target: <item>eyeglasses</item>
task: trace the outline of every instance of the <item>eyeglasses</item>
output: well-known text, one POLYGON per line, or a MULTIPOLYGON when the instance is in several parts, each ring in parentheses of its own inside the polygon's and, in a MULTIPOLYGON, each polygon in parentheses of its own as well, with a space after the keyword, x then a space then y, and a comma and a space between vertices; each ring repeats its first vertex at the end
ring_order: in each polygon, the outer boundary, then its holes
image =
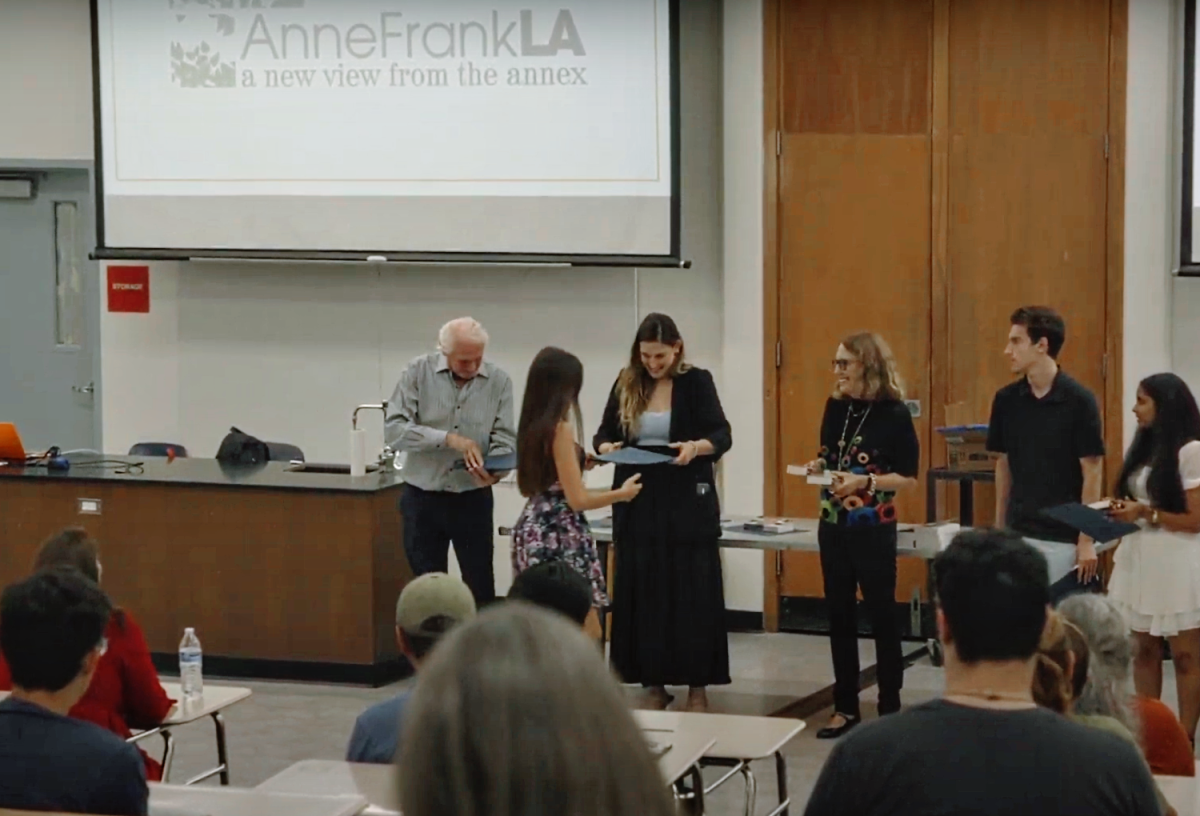
POLYGON ((848 370, 851 366, 860 361, 852 359, 845 359, 835 358, 832 362, 833 370, 840 371, 848 370))

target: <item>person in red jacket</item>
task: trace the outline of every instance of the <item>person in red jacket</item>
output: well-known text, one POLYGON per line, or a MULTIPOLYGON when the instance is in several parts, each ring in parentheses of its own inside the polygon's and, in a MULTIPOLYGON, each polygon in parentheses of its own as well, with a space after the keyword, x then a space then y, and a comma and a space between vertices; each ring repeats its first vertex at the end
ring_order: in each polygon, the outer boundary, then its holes
MULTIPOLYGON (((176 702, 167 696, 160 683, 142 630, 127 610, 114 608, 105 631, 107 650, 100 659, 94 676, 85 695, 70 711, 71 716, 100 726, 127 740, 132 734, 131 729, 145 730, 161 724, 176 702)), ((40 548, 34 563, 34 572, 50 569, 71 568, 99 585, 101 572, 97 542, 83 529, 70 528, 48 539, 40 548)), ((161 764, 143 752, 147 781, 160 781, 162 776, 161 764)), ((0 655, 0 690, 12 690, 12 681, 8 667, 0 655)))

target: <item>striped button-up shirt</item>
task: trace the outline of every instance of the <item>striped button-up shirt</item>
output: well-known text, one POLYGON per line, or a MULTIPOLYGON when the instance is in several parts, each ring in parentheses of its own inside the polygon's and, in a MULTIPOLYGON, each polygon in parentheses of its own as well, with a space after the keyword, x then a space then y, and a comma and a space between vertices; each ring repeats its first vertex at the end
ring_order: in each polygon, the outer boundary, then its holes
POLYGON ((474 440, 485 456, 513 453, 516 443, 512 381, 504 371, 488 362, 483 362, 477 376, 461 386, 457 385, 444 353, 432 353, 414 359, 402 375, 390 401, 385 430, 386 439, 393 448, 407 454, 403 472, 404 481, 424 490, 454 492, 464 492, 480 487, 469 472, 454 466, 463 455, 447 445, 446 438, 449 432, 474 440))

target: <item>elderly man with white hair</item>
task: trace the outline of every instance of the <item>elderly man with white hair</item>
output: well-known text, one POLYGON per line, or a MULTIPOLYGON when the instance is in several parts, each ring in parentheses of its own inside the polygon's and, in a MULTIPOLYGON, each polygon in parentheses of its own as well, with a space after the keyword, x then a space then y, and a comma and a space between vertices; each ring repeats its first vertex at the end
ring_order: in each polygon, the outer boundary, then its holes
POLYGON ((446 322, 439 333, 439 351, 413 359, 401 377, 390 402, 385 431, 390 446, 407 454, 404 470, 405 487, 400 501, 405 552, 415 575, 448 571, 449 546, 452 541, 463 578, 480 606, 494 600, 493 549, 493 486, 500 478, 485 470, 485 458, 516 451, 512 382, 507 373, 483 359, 488 337, 481 323, 467 316, 446 322))

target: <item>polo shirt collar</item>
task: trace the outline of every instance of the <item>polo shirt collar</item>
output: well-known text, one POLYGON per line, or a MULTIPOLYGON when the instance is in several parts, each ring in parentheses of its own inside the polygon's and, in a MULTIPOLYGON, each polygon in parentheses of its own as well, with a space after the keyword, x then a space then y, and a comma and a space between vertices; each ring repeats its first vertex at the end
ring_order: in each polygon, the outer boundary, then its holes
POLYGON ((1033 393, 1027 377, 1021 377, 1019 389, 1022 396, 1027 396, 1040 402, 1064 402, 1067 397, 1064 379, 1067 375, 1060 366, 1056 373, 1050 389, 1043 397, 1037 398, 1033 393))
MULTIPOLYGON (((439 353, 438 358, 436 372, 439 373, 450 371, 448 359, 444 353, 439 353)), ((481 365, 477 376, 487 379, 490 375, 492 366, 489 362, 485 361, 481 365)))
POLYGON ((11 696, 0 702, 0 713, 12 713, 49 718, 60 718, 61 715, 33 703, 31 703, 11 696))

